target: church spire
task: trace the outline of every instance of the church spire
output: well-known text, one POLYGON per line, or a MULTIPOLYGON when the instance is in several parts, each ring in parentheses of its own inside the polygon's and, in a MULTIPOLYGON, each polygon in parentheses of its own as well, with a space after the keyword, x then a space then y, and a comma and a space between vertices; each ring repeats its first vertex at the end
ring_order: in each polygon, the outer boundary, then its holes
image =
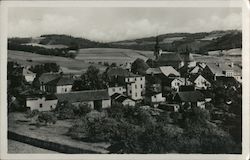
POLYGON ((162 51, 159 44, 159 36, 156 36, 156 40, 154 41, 156 41, 154 51, 155 59, 157 60, 159 57, 162 51))

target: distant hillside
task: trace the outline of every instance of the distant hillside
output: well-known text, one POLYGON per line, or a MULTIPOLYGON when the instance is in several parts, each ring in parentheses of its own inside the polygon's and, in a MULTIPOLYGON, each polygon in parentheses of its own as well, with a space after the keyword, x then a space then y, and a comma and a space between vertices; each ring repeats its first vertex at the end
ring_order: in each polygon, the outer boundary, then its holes
MULTIPOLYGON (((43 35, 39 37, 35 38, 8 38, 8 45, 9 49, 13 50, 17 50, 31 52, 39 54, 50 54, 60 56, 69 57, 73 57, 77 56, 69 52, 71 50, 75 50, 89 48, 117 48, 138 50, 147 51, 153 51, 155 43, 155 37, 148 37, 137 39, 120 41, 116 42, 104 43, 94 41, 83 38, 76 37, 65 35, 49 34, 51 35, 43 35)), ((208 51, 219 50, 226 50, 236 48, 241 48, 242 44, 242 32, 237 30, 229 30, 227 31, 214 31, 210 32, 190 33, 172 33, 159 35, 160 46, 164 50, 169 51, 173 51, 177 52, 189 48, 193 52, 199 54, 207 54, 208 51)))
MULTIPOLYGON (((242 44, 242 32, 237 30, 230 30, 228 31, 214 31, 210 32, 190 33, 172 33, 160 35, 159 36, 160 45, 163 50, 172 51, 179 51, 184 49, 188 47, 190 49, 194 52, 203 54, 208 51, 212 50, 225 49, 240 48, 242 44)), ((155 41, 155 37, 149 37, 145 38, 131 40, 127 40, 123 41, 113 42, 110 44, 114 49, 115 47, 124 48, 142 50, 149 50, 153 51, 154 49, 155 41)))

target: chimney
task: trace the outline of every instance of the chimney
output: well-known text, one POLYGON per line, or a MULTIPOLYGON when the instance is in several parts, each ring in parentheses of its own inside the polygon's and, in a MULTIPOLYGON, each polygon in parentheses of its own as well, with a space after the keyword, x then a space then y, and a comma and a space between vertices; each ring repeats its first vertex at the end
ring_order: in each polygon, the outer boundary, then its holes
POLYGON ((230 67, 233 68, 234 66, 234 62, 231 62, 230 67))

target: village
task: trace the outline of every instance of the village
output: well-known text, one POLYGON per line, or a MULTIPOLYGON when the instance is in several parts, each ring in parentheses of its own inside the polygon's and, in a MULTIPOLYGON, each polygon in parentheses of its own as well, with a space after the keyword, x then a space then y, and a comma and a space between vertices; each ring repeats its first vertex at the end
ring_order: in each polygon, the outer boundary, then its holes
MULTIPOLYGON (((162 113, 166 112, 172 115, 179 115, 171 118, 178 122, 183 119, 183 114, 176 114, 193 108, 197 108, 209 111, 211 117, 209 121, 215 125, 220 126, 226 122, 225 117, 238 124, 241 107, 239 103, 240 99, 233 95, 236 93, 241 95, 242 79, 242 71, 241 64, 228 63, 222 62, 199 62, 195 60, 191 52, 188 48, 177 53, 164 51, 162 50, 158 41, 158 37, 156 37, 154 52, 154 59, 149 59, 145 61, 141 59, 137 59, 133 62, 126 62, 122 65, 115 64, 108 66, 104 73, 101 74, 101 81, 99 70, 92 66, 89 67, 85 75, 70 73, 65 74, 59 70, 52 71, 58 66, 51 65, 49 71, 41 73, 34 73, 34 66, 21 66, 14 62, 7 62, 11 69, 8 68, 8 111, 12 112, 17 110, 22 111, 50 112, 67 105, 76 107, 83 106, 91 110, 87 112, 94 111, 101 112, 104 110, 109 109, 117 105, 126 106, 138 107, 145 110, 151 110, 162 113), (21 90, 16 89, 12 86, 20 87, 19 83, 25 83, 21 90)), ((235 130, 235 126, 228 127, 226 129, 230 134, 235 130)))

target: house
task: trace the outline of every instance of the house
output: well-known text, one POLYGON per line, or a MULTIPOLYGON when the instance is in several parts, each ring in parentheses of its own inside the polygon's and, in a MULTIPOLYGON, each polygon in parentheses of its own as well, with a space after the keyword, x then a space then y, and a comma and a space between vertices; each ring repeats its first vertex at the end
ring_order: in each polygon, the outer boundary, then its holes
POLYGON ((136 102, 130 98, 124 95, 117 93, 116 93, 111 96, 112 102, 113 103, 119 103, 125 106, 135 106, 136 104, 136 102))
POLYGON ((162 85, 164 81, 170 77, 179 77, 180 75, 180 73, 175 70, 172 66, 161 66, 163 67, 153 68, 149 68, 146 72, 146 85, 147 90, 158 92, 161 92, 162 90, 162 85))
POLYGON ((41 91, 46 91, 45 84, 47 84, 47 83, 60 77, 61 75, 58 73, 44 73, 38 78, 37 82, 41 91))
POLYGON ((206 90, 211 87, 211 83, 205 78, 203 78, 205 77, 199 74, 197 74, 192 76, 188 79, 194 84, 196 90, 197 89, 206 90))
POLYGON ((201 73, 206 66, 206 64, 204 63, 197 63, 199 64, 195 64, 197 65, 195 66, 191 68, 190 67, 189 73, 192 74, 196 74, 201 73))
POLYGON ((22 74, 27 82, 31 83, 32 82, 33 82, 36 77, 36 73, 34 73, 26 68, 23 68, 22 74))
POLYGON ((72 91, 72 86, 74 82, 73 78, 69 76, 60 75, 60 74, 49 73, 47 74, 43 74, 39 77, 40 87, 41 90, 46 92, 53 93, 67 93, 72 91))
POLYGON ((62 76, 58 78, 48 82, 48 83, 45 84, 45 89, 47 92, 54 93, 67 93, 72 91, 72 86, 74 82, 74 80, 73 79, 69 77, 64 77, 62 76))
POLYGON ((162 52, 159 56, 159 57, 156 61, 157 65, 160 66, 171 66, 175 68, 176 69, 178 69, 182 67, 183 65, 184 67, 184 62, 181 56, 179 56, 181 55, 176 53, 170 52, 162 52))
POLYGON ((180 89, 180 87, 185 85, 186 82, 186 85, 190 85, 191 83, 190 81, 184 78, 180 77, 172 77, 170 78, 164 79, 162 83, 162 84, 164 91, 171 91, 169 90, 177 91, 177 93, 180 89))
POLYGON ((224 63, 207 63, 206 70, 207 72, 211 72, 208 74, 212 74, 214 76, 214 80, 216 80, 217 77, 234 77, 237 81, 241 83, 242 81, 242 68, 241 70, 240 66, 236 65, 232 62, 230 64, 224 63))
POLYGON ((205 99, 203 95, 200 91, 186 91, 184 92, 178 92, 174 95, 173 100, 175 102, 180 105, 180 106, 185 108, 194 107, 199 107, 204 109, 205 107, 205 99))
POLYGON ((26 107, 30 109, 32 112, 32 110, 45 111, 49 111, 55 109, 57 105, 58 101, 57 97, 53 95, 31 95, 26 97, 26 107))
POLYGON ((108 87, 108 92, 110 97, 111 96, 116 93, 123 94, 127 93, 126 92, 126 87, 124 86, 114 86, 112 87, 108 87))
POLYGON ((150 105, 154 107, 158 107, 159 104, 166 101, 166 98, 162 96, 162 93, 157 93, 153 92, 151 93, 147 93, 145 96, 145 103, 150 105))
POLYGON ((153 75, 151 76, 157 75, 161 75, 165 77, 179 77, 180 75, 181 74, 177 71, 171 66, 160 66, 162 67, 154 68, 149 68, 146 70, 146 74, 149 75, 153 75))
POLYGON ((125 86, 126 88, 126 95, 134 100, 142 100, 145 93, 145 76, 134 74, 124 69, 117 67, 116 67, 109 69, 107 72, 108 78, 109 76, 110 81, 116 85, 121 86, 125 86))
POLYGON ((158 108, 166 111, 173 112, 178 112, 180 108, 180 105, 178 104, 173 104, 163 103, 159 105, 158 108))
POLYGON ((66 93, 61 93, 55 94, 58 99, 59 102, 67 102, 73 105, 77 106, 81 104, 88 105, 91 109, 100 110, 103 108, 107 108, 111 106, 111 99, 108 93, 108 90, 104 89, 102 90, 92 90, 78 91, 66 93))

